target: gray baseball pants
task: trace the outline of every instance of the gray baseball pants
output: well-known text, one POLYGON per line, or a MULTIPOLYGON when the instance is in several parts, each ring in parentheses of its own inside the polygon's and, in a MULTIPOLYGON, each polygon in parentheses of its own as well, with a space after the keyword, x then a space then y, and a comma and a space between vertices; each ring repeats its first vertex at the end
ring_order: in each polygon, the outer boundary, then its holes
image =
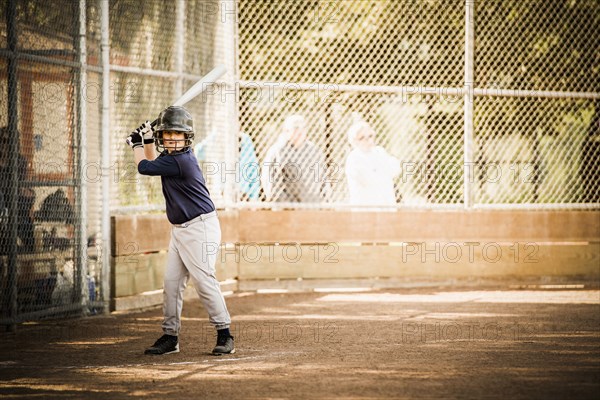
POLYGON ((181 327, 181 316, 184 290, 190 277, 209 316, 209 321, 218 329, 228 328, 231 321, 219 283, 215 275, 215 266, 221 239, 221 233, 219 221, 215 211, 198 217, 181 225, 173 225, 167 259, 167 264, 164 279, 164 294, 163 311, 164 317, 162 328, 165 334, 178 335, 181 327))

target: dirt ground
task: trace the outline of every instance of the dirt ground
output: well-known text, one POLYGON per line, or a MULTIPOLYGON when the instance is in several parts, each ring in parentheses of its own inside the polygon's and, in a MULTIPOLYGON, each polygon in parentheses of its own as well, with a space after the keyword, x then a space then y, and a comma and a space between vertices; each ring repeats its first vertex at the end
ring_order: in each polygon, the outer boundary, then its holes
POLYGON ((184 306, 184 318, 180 341, 181 353, 164 356, 145 356, 142 351, 160 335, 161 309, 157 308, 143 312, 21 325, 16 334, 0 333, 0 398, 70 398, 113 399, 138 397, 164 399, 196 398, 237 399, 269 398, 346 399, 415 398, 420 399, 547 398, 570 399, 594 398, 600 391, 600 290, 509 290, 435 289, 431 288, 354 292, 279 294, 240 293, 227 298, 232 317, 237 352, 233 355, 216 357, 209 354, 215 342, 215 335, 198 300, 187 301, 184 306))

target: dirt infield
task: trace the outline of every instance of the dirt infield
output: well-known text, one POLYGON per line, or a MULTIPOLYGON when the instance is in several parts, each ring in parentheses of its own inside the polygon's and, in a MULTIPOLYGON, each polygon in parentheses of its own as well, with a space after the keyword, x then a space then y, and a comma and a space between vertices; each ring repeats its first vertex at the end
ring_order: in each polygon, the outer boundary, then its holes
POLYGON ((534 291, 522 290, 488 291, 434 289, 407 289, 364 292, 281 294, 241 293, 228 298, 237 350, 235 355, 216 357, 208 353, 214 344, 214 333, 198 300, 185 303, 180 353, 166 356, 145 356, 142 351, 160 335, 161 312, 158 308, 144 312, 24 325, 14 334, 0 333, 0 398, 93 398, 112 399, 138 397, 168 399, 190 398, 249 399, 256 398, 357 399, 402 398, 444 399, 451 398, 557 398, 572 399, 593 398, 600 390, 600 290, 534 291))

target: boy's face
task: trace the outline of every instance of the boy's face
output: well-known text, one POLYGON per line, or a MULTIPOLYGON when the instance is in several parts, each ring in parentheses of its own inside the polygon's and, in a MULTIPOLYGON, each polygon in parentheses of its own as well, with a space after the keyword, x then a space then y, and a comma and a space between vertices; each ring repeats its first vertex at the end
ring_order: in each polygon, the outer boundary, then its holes
POLYGON ((163 137, 163 144, 165 149, 170 153, 181 150, 185 147, 185 134, 181 132, 171 131, 164 131, 162 135, 163 137))

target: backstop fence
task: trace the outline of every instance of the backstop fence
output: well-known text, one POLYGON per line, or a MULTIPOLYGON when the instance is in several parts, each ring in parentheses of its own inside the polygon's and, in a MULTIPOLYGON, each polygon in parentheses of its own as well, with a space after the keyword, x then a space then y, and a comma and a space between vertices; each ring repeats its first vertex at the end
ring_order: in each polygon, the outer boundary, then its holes
POLYGON ((195 117, 195 151, 218 208, 293 208, 345 209, 458 208, 598 209, 600 205, 600 35, 600 4, 594 0, 367 0, 359 1, 339 0, 4 0, 0 9, 0 119, 2 146, 0 170, 1 321, 7 323, 71 312, 94 313, 110 300, 109 267, 110 215, 163 210, 164 206, 159 180, 138 175, 124 138, 145 120, 151 120, 217 64, 223 64, 229 72, 186 106, 195 117), (351 184, 366 188, 391 187, 392 202, 351 201, 351 184), (304 122, 306 137, 289 148, 292 133, 284 123, 291 115, 304 122), (370 157, 356 140, 370 140, 370 157), (357 122, 372 127, 356 136, 357 122), (393 167, 380 169, 384 158, 393 167))

